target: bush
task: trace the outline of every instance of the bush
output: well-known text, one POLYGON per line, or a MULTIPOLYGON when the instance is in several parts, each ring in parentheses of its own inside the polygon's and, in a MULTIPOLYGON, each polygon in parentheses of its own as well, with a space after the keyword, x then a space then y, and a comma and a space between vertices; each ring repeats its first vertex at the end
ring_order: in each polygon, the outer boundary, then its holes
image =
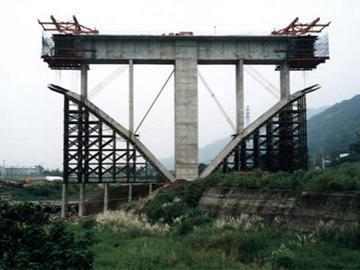
POLYGON ((65 224, 60 222, 54 223, 50 220, 48 215, 38 211, 33 205, 27 204, 11 205, 5 202, 0 202, 0 251, 0 269, 92 269, 93 259, 93 253, 88 249, 92 245, 93 239, 92 234, 88 233, 79 239, 76 239, 74 234, 68 230, 65 224))
POLYGON ((295 256, 294 252, 293 252, 283 244, 282 244, 279 249, 276 250, 272 252, 271 256, 269 261, 270 261, 273 268, 280 268, 291 269, 294 267, 295 263, 295 256))
POLYGON ((342 246, 347 248, 356 250, 360 250, 360 226, 345 226, 342 230, 325 227, 320 228, 317 232, 317 235, 319 239, 325 242, 333 242, 333 243, 342 245, 342 246))
POLYGON ((259 170, 249 173, 243 173, 235 172, 228 174, 214 174, 206 178, 201 180, 203 185, 207 187, 214 186, 224 187, 228 188, 233 187, 256 189, 261 188, 265 190, 280 190, 296 192, 306 191, 313 192, 321 192, 328 191, 332 192, 341 191, 360 191, 360 163, 350 163, 348 164, 342 164, 336 167, 328 168, 324 170, 319 170, 315 169, 307 171, 303 171, 301 170, 290 173, 286 172, 278 172, 270 173, 259 170))
POLYGON ((246 230, 243 228, 227 228, 229 227, 216 228, 212 225, 207 227, 203 227, 196 229, 193 233, 188 235, 185 241, 190 246, 198 250, 214 250, 217 252, 236 259, 243 263, 262 262, 266 255, 263 251, 268 247, 270 241, 279 237, 276 230, 271 231, 264 229, 257 230, 257 229, 246 230))
POLYGON ((177 183, 169 189, 159 191, 156 197, 145 205, 144 210, 148 220, 151 224, 159 223, 173 225, 173 231, 177 234, 183 235, 192 231, 194 227, 209 223, 213 220, 203 211, 195 208, 197 205, 204 191, 212 181, 205 181, 200 179, 193 182, 187 182, 177 183))

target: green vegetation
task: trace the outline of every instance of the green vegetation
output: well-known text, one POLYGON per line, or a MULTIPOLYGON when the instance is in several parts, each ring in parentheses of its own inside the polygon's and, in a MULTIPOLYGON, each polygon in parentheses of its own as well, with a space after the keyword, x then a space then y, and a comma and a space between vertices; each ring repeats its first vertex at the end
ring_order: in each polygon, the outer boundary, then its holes
POLYGON ((293 192, 300 192, 304 191, 313 192, 329 192, 360 191, 360 163, 346 163, 338 166, 329 168, 325 170, 319 170, 315 169, 306 171, 297 171, 292 173, 282 172, 270 173, 259 171, 248 174, 241 174, 237 173, 212 175, 205 180, 210 182, 209 186, 253 188, 260 188, 264 190, 285 190, 293 192))
POLYGON ((216 220, 196 227, 190 232, 184 234, 175 229, 179 222, 185 222, 186 218, 171 225, 149 224, 144 217, 122 212, 115 212, 98 216, 96 221, 92 219, 85 219, 76 224, 71 225, 73 231, 79 233, 85 230, 94 232, 97 241, 92 250, 95 254, 94 267, 101 270, 110 269, 239 269, 360 269, 360 228, 356 227, 346 228, 342 231, 336 231, 325 227, 311 233, 299 233, 287 231, 279 225, 270 227, 255 225, 246 228, 236 220, 216 220))
MULTIPOLYGON (((194 217, 198 220, 201 215, 194 207, 196 207, 205 189, 210 187, 235 188, 257 189, 268 190, 280 190, 294 192, 301 192, 305 191, 312 192, 343 192, 345 191, 360 192, 360 163, 350 163, 344 164, 324 170, 297 171, 292 173, 283 172, 271 173, 260 171, 245 174, 236 172, 228 174, 214 174, 204 179, 199 179, 195 181, 176 184, 159 191, 155 199, 146 205, 144 209, 151 223, 160 222, 171 224, 178 218, 182 218, 183 216, 194 217)), ((205 223, 207 222, 205 216, 200 220, 205 223)))
POLYGON ((159 191, 156 196, 135 212, 117 211, 86 218, 71 220, 66 224, 56 224, 45 215, 35 211, 30 205, 22 205, 14 208, 5 203, 0 210, 0 229, 2 233, 0 241, 0 249, 5 251, 1 256, 0 269, 72 269, 130 269, 265 269, 360 269, 360 227, 345 227, 342 231, 323 226, 309 233, 299 233, 288 230, 280 224, 264 225, 254 223, 249 225, 238 219, 219 220, 209 216, 204 212, 196 208, 203 192, 210 187, 276 190, 322 192, 341 192, 345 191, 358 192, 360 188, 360 163, 344 164, 324 170, 297 171, 291 174, 283 172, 269 173, 258 171, 251 173, 215 174, 207 178, 191 182, 176 182, 159 191), (55 256, 61 256, 61 261, 55 256))
POLYGON ((92 243, 92 233, 88 232, 83 236, 75 237, 74 233, 68 230, 66 225, 58 221, 56 222, 51 221, 48 215, 37 211, 35 207, 30 204, 25 204, 11 205, 5 202, 0 202, 0 269, 35 269, 39 270, 52 269, 91 269, 93 262, 93 254, 88 248, 92 243))

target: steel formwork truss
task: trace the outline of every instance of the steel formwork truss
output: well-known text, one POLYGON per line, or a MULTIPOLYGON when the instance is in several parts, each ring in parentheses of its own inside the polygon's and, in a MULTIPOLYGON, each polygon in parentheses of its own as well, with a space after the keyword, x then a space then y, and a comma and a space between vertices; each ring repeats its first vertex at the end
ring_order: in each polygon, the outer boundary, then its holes
POLYGON ((67 96, 64 96, 64 182, 87 183, 138 183, 153 182, 161 180, 165 180, 156 169, 131 141, 118 133, 88 109, 84 104, 71 99, 67 96))
POLYGON ((219 166, 224 173, 235 171, 245 171, 259 168, 268 171, 292 171, 300 169, 307 169, 308 162, 307 147, 306 114, 306 101, 305 95, 286 106, 271 117, 262 125, 242 140, 234 149, 222 162, 219 166))

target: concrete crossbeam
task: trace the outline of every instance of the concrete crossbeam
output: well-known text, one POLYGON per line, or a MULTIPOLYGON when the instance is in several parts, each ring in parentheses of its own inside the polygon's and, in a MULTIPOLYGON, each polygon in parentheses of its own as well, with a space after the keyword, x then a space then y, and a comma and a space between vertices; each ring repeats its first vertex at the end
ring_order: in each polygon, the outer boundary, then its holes
MULTIPOLYGON (((192 43, 191 50, 195 50, 199 64, 236 64, 239 59, 244 59, 244 64, 279 64, 285 60, 289 37, 279 36, 170 36, 124 35, 120 36, 102 35, 94 35, 90 36, 81 36, 81 46, 89 51, 85 52, 84 60, 89 64, 107 64, 118 63, 127 64, 131 58, 135 64, 173 64, 178 57, 178 49, 179 43, 192 43)), ((186 46, 183 51, 186 52, 186 46)))

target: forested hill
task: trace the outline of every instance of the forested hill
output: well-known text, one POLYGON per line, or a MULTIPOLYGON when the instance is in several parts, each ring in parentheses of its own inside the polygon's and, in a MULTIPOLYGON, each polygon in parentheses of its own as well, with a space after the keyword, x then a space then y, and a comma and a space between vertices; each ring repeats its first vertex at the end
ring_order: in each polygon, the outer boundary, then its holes
POLYGON ((360 95, 357 95, 348 100, 345 100, 330 107, 324 111, 312 117, 308 121, 308 141, 310 154, 320 153, 333 156, 337 155, 340 153, 348 151, 349 144, 356 142, 356 132, 360 130, 360 95))

